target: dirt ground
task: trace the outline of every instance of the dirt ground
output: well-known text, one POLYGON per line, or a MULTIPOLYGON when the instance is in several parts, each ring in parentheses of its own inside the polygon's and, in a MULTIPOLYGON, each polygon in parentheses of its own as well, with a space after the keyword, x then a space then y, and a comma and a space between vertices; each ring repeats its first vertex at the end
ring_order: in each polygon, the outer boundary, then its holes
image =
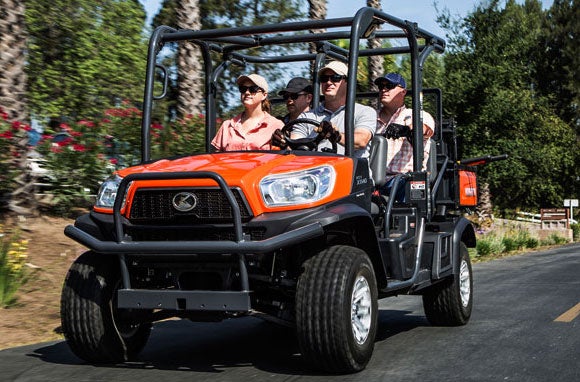
POLYGON ((8 308, 0 309, 0 350, 11 347, 53 340, 63 339, 60 328, 60 294, 65 275, 70 265, 74 259, 86 250, 83 246, 66 237, 63 232, 66 225, 74 223, 74 219, 42 216, 34 218, 18 219, 12 222, 4 222, 4 224, 19 225, 21 237, 29 240, 28 247, 28 263, 33 274, 30 280, 19 289, 16 304, 8 308))

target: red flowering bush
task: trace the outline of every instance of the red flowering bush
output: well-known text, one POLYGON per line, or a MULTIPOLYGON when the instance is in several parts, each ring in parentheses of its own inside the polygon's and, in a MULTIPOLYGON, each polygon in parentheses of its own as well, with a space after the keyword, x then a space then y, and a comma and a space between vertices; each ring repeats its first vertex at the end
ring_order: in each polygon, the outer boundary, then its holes
POLYGON ((205 152, 205 116, 202 114, 195 115, 189 114, 183 118, 169 124, 168 129, 158 123, 153 123, 151 127, 152 139, 152 156, 158 158, 171 156, 192 154, 205 152))
POLYGON ((18 148, 17 143, 26 138, 30 127, 18 121, 10 122, 8 119, 8 115, 0 106, 0 193, 12 191, 14 178, 18 175, 18 167, 17 163, 23 153, 18 148))
MULTIPOLYGON (((49 192, 53 194, 51 211, 57 213, 67 213, 71 207, 81 207, 83 200, 88 202, 90 195, 96 194, 100 183, 115 170, 139 163, 141 156, 141 111, 125 102, 121 107, 104 110, 102 119, 94 120, 81 120, 69 123, 62 123, 57 131, 46 131, 36 149, 42 156, 42 166, 46 170, 46 178, 41 181, 51 185, 49 192)), ((151 124, 151 158, 157 158, 205 152, 205 115, 189 115, 166 126, 156 122, 151 124)), ((6 114, 0 110, 0 180, 3 186, 15 177, 14 158, 20 154, 14 149, 14 141, 27 137, 28 126, 18 122, 8 123, 6 114)))

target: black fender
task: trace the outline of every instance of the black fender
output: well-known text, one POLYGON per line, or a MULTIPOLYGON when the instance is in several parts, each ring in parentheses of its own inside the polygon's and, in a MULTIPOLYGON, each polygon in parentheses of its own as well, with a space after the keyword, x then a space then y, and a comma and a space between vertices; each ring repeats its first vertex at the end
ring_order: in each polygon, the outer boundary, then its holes
POLYGON ((367 253, 373 265, 377 281, 381 285, 382 280, 386 280, 386 270, 383 262, 377 237, 375 232, 375 228, 370 213, 359 205, 354 203, 340 203, 318 211, 292 223, 289 228, 294 229, 315 222, 319 223, 327 233, 342 226, 347 227, 355 232, 358 240, 356 246, 367 253))
POLYGON ((468 219, 461 217, 457 221, 454 227, 453 238, 453 251, 452 255, 453 269, 453 273, 458 272, 459 267, 459 263, 460 243, 463 242, 468 247, 472 247, 472 248, 476 246, 476 240, 475 231, 472 224, 468 219))

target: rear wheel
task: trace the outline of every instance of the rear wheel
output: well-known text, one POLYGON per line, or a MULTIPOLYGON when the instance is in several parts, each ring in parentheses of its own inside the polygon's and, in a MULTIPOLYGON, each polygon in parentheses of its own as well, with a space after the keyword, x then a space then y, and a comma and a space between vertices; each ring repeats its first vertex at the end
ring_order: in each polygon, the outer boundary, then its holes
POLYGON ((463 242, 460 245, 460 252, 458 266, 452 277, 428 289, 423 295, 423 305, 426 317, 432 325, 441 326, 455 326, 464 325, 468 322, 471 315, 473 300, 473 284, 472 269, 467 248, 463 242))
POLYGON ((74 354, 86 361, 95 363, 120 362, 129 360, 136 356, 144 347, 150 334, 151 323, 136 323, 134 312, 129 309, 116 309, 116 293, 121 285, 120 267, 117 256, 100 255, 89 251, 80 256, 72 265, 66 277, 61 297, 61 318, 62 328, 67 342, 74 354))
POLYGON ((376 281, 372 265, 366 253, 360 249, 348 246, 338 245, 322 251, 304 263, 304 271, 299 280, 296 295, 296 313, 298 340, 303 356, 316 367, 331 372, 354 372, 363 370, 372 355, 377 327, 378 310, 376 281))

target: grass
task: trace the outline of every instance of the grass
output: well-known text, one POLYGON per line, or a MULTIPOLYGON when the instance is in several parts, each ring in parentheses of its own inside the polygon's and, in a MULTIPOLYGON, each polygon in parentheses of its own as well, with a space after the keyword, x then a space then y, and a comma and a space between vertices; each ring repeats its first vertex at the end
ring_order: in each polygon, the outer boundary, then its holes
POLYGON ((555 245, 561 245, 567 243, 567 239, 556 234, 551 234, 548 238, 541 241, 530 235, 529 231, 518 229, 510 229, 502 233, 495 233, 492 231, 488 233, 478 235, 476 247, 470 249, 470 256, 476 260, 484 260, 495 257, 524 250, 555 245))

